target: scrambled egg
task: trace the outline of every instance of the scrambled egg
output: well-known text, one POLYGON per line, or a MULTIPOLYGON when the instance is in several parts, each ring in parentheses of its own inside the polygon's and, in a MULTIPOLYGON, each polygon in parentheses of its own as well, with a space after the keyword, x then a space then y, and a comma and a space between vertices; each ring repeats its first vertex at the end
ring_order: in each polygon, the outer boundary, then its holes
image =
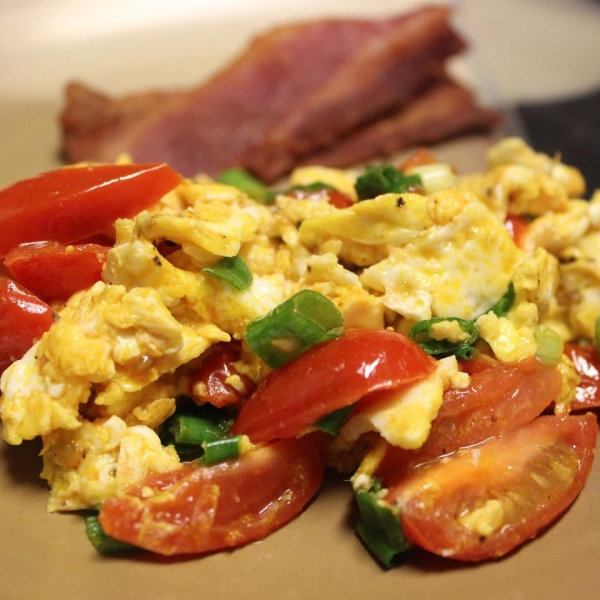
MULTIPOLYGON (((489 169, 483 173, 451 178, 452 188, 437 184, 434 192, 389 193, 358 202, 353 186, 359 172, 308 166, 291 173, 291 184, 326 183, 347 194, 354 204, 340 210, 322 198, 298 199, 282 192, 271 205, 256 203, 239 190, 202 177, 184 182, 147 211, 115 223, 116 241, 105 264, 102 280, 71 298, 58 311, 58 320, 39 342, 2 374, 0 406, 4 440, 14 445, 41 435, 43 442, 43 476, 51 487, 49 510, 72 510, 93 506, 147 475, 179 468, 180 460, 170 446, 162 447, 157 430, 174 411, 178 397, 189 392, 190 370, 213 344, 244 339, 245 326, 302 289, 312 289, 330 298, 342 313, 346 328, 392 328, 404 334, 419 320, 450 317, 476 322, 482 349, 504 363, 535 355, 538 346, 536 332, 541 324, 551 328, 564 340, 594 337, 594 325, 600 313, 600 194, 589 202, 580 199, 586 187, 579 172, 555 158, 534 152, 520 140, 512 137, 489 150, 489 169), (225 257, 242 256, 253 275, 251 286, 241 292, 206 270, 225 257), (519 248, 503 223, 508 215, 525 215, 531 222, 519 248), (508 314, 500 316, 489 310, 513 284, 516 298, 508 314)), ((373 431, 391 444, 414 450, 424 444, 446 389, 469 386, 469 376, 459 371, 455 357, 441 359, 433 375, 406 390, 388 395, 345 423, 331 447, 348 453, 373 431)), ((258 385, 270 369, 244 345, 236 369, 258 385)), ((431 330, 435 340, 461 341, 465 335, 454 320, 442 320, 431 330)), ((563 357, 562 409, 566 408, 578 381, 571 364, 563 357)))

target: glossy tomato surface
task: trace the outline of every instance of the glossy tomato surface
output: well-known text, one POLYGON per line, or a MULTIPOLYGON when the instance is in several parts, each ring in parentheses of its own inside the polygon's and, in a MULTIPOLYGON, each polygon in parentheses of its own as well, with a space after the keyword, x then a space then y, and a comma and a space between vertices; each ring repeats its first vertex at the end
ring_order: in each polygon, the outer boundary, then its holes
POLYGON ((351 330, 334 340, 317 345, 295 359, 269 374, 243 407, 233 426, 233 432, 247 434, 253 442, 267 442, 274 439, 292 437, 312 426, 322 417, 336 410, 355 403, 372 392, 405 386, 424 378, 435 369, 435 361, 423 352, 419 346, 403 335, 389 330, 351 330))
POLYGON ((57 169, 17 183, 0 191, 0 257, 4 257, 11 249, 23 243, 38 241, 55 241, 66 244, 71 244, 112 229, 116 218, 129 217, 152 205, 181 182, 181 176, 165 164, 147 164, 143 165, 97 165, 57 169))
POLYGON ((33 344, 38 339, 48 330, 54 321, 52 308, 47 304, 8 277, 0 277, 0 373, 13 362, 22 357, 33 344))
POLYGON ((534 536, 566 510, 580 492, 591 470, 598 431, 597 418, 592 414, 565 417, 541 416, 511 433, 422 466, 389 491, 386 500, 397 505, 401 512, 401 525, 408 539, 416 545, 441 556, 466 561, 477 561, 502 556, 534 536))
POLYGON ((512 237, 516 245, 521 248, 523 247, 525 238, 529 228, 529 222, 525 216, 521 215, 508 215, 505 221, 505 227, 512 237))
POLYGON ((104 531, 111 536, 159 554, 168 555, 199 553, 238 546, 263 538, 297 516, 318 490, 323 479, 322 439, 320 434, 312 434, 303 438, 285 440, 247 452, 237 459, 210 466, 201 466, 191 463, 178 470, 163 474, 151 476, 138 483, 125 494, 109 500, 102 505, 99 518, 104 531))
POLYGON ((393 484, 414 466, 464 447, 479 443, 494 436, 500 436, 525 424, 541 414, 555 399, 561 388, 561 377, 556 367, 545 365, 536 358, 528 358, 513 364, 496 363, 471 375, 471 383, 466 389, 447 389, 440 411, 432 424, 430 435, 421 450, 411 451, 389 446, 377 471, 377 476, 388 486, 393 484))
POLYGON ((580 378, 580 382, 576 390, 576 396, 571 409, 577 410, 600 407, 600 362, 595 347, 591 346, 584 346, 573 343, 567 343, 564 350, 565 354, 570 357, 580 378))
POLYGON ((206 402, 217 407, 229 407, 240 408, 244 400, 256 387, 253 381, 248 377, 238 372, 233 364, 240 359, 241 348, 239 343, 235 341, 224 343, 219 343, 210 348, 207 358, 197 370, 192 373, 190 383, 190 396, 199 403, 206 402), (238 385, 234 385, 234 381, 238 381, 238 385))
POLYGON ((14 279, 46 302, 65 301, 74 293, 89 287, 101 279, 102 268, 106 260, 109 248, 94 243, 67 246, 56 242, 35 242, 18 246, 7 253, 4 263, 14 279))

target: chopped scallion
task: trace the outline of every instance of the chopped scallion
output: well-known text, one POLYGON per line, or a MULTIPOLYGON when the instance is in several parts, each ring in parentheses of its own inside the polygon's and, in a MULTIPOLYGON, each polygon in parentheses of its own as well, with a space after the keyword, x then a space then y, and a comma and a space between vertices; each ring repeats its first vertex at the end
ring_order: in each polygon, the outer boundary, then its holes
POLYGON ((259 356, 272 368, 277 368, 301 354, 316 344, 336 338, 342 334, 344 327, 343 316, 337 308, 328 298, 312 290, 302 290, 275 308, 267 314, 249 323, 245 331, 245 339, 252 351, 259 356))
POLYGON ((354 404, 352 404, 333 411, 320 419, 316 424, 316 428, 324 432, 334 436, 338 434, 341 427, 354 407, 354 404))
POLYGON ((564 344, 560 335, 550 328, 543 325, 537 325, 535 332, 535 339, 538 346, 535 354, 544 364, 551 365, 555 365, 560 362, 564 348, 564 344))
POLYGON ((230 185, 239 189, 255 200, 264 201, 267 188, 262 182, 243 169, 235 168, 231 168, 225 170, 218 175, 216 179, 219 183, 230 185))
POLYGON ((249 441, 246 435, 238 435, 204 443, 204 451, 203 462, 207 464, 213 464, 236 458, 242 453, 245 447, 249 446, 249 441))
POLYGON ((427 354, 434 355, 440 355, 453 354, 457 355, 461 358, 472 358, 473 354, 473 345, 479 336, 479 332, 475 321, 470 321, 454 317, 437 317, 431 319, 420 321, 413 325, 409 331, 409 335, 427 354), (465 334, 460 341, 454 341, 447 339, 437 339, 432 336, 432 327, 444 322, 453 322, 457 323, 461 331, 465 334))
POLYGON ((355 493, 360 512, 360 517, 356 526, 357 533, 367 547, 385 568, 391 568, 398 565, 411 547, 410 543, 406 540, 400 524, 399 516, 395 514, 391 507, 371 492, 357 489, 355 493))
POLYGON ((504 317, 508 314, 514 303, 515 297, 515 292, 513 283, 511 282, 508 287, 507 291, 498 302, 493 305, 487 312, 493 312, 496 316, 500 317, 504 317))
POLYGON ((85 518, 86 535, 98 553, 105 555, 109 555, 142 550, 140 548, 125 542, 116 539, 108 535, 104 532, 96 514, 90 515, 85 518))
POLYGON ((386 193, 402 193, 407 191, 412 187, 421 186, 422 182, 419 175, 407 175, 402 171, 390 165, 383 165, 379 166, 367 166, 364 174, 357 178, 355 185, 355 189, 359 200, 371 199, 386 193))
POLYGON ((187 414, 176 414, 169 420, 168 429, 173 436, 175 444, 201 445, 207 442, 211 442, 222 438, 228 433, 221 424, 204 417, 187 414))
POLYGON ((233 257, 224 257, 210 266, 202 269, 203 272, 214 276, 224 280, 239 291, 243 291, 249 288, 252 284, 253 279, 252 274, 248 266, 241 256, 238 255, 233 257))

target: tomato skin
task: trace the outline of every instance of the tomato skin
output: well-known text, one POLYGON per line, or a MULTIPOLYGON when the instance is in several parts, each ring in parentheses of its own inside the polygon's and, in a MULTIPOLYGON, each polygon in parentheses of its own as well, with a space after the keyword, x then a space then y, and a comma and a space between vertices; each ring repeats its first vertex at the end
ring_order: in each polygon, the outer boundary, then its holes
POLYGON ((324 187, 321 189, 308 191, 297 189, 286 193, 288 195, 298 199, 313 199, 317 200, 326 199, 331 204, 337 208, 346 208, 351 206, 355 203, 349 196, 336 190, 331 190, 324 187))
POLYGON ((564 353, 572 360, 576 370, 580 377, 580 382, 576 390, 576 396, 571 408, 577 410, 600 407, 600 361, 594 346, 584 346, 574 343, 565 343, 564 353))
POLYGON ((7 253, 4 263, 14 279, 46 302, 65 301, 74 293, 89 287, 101 279, 102 268, 106 260, 109 248, 96 244, 86 244, 65 246, 56 242, 36 242, 17 246, 7 253))
POLYGON ((193 373, 190 382, 190 396, 201 403, 207 402, 219 408, 227 406, 240 408, 246 398, 256 387, 253 381, 246 376, 240 375, 233 364, 240 359, 241 349, 240 344, 234 341, 230 342, 217 344, 209 350, 210 354, 198 370, 193 373), (230 385, 226 380, 231 376, 238 376, 245 387, 246 393, 230 385))
POLYGON ((0 276, 0 372, 4 371, 11 363, 22 357, 33 344, 38 339, 49 329, 53 322, 53 311, 51 307, 9 278, 0 276))
POLYGON ((497 363, 471 375, 471 385, 465 389, 448 389, 444 395, 444 401, 436 418, 432 423, 431 433, 420 450, 411 451, 389 446, 377 470, 377 475, 387 486, 392 485, 409 472, 414 466, 496 436, 501 436, 529 422, 541 414, 555 399, 561 388, 561 375, 556 367, 545 365, 536 358, 528 358, 513 364, 497 363))
POLYGON ((106 501, 100 510, 99 519, 104 530, 108 535, 160 554, 167 555, 201 553, 245 544, 265 537, 297 516, 318 490, 323 479, 322 440, 319 434, 311 434, 302 438, 285 440, 247 452, 237 459, 210 466, 199 466, 195 463, 188 463, 182 469, 148 477, 134 486, 125 494, 106 501))
POLYGON ((262 443, 281 438, 293 437, 303 432, 324 416, 337 409, 353 404, 371 392, 404 386, 421 380, 435 369, 435 361, 410 339, 392 330, 349 330, 337 339, 317 345, 280 368, 272 371, 243 406, 232 428, 232 434, 247 434, 254 443, 262 443))
POLYGON ((594 414, 566 417, 542 416, 503 437, 494 438, 476 447, 461 450, 450 457, 424 465, 389 491, 385 500, 399 507, 403 532, 412 543, 435 554, 462 561, 478 561, 502 556, 534 536, 561 515, 579 494, 591 470, 599 425, 594 414), (460 522, 460 518, 483 506, 488 502, 499 502, 500 510, 491 532, 482 533, 460 522))
POLYGON ((526 217, 522 215, 507 215, 505 222, 505 227, 511 235, 515 243, 519 248, 523 248, 524 244, 524 239, 529 228, 529 223, 526 217))
POLYGON ((66 168, 51 171, 17 183, 0 191, 0 258, 4 257, 12 248, 27 242, 51 240, 66 244, 70 244, 112 229, 114 222, 117 218, 130 217, 153 204, 179 184, 182 179, 180 175, 165 164, 148 164, 144 165, 101 165, 66 168))
POLYGON ((423 165, 432 164, 437 162, 436 158, 430 153, 428 149, 424 147, 419 147, 412 154, 399 164, 397 168, 402 171, 406 171, 411 168, 423 165))
POLYGON ((353 200, 347 195, 340 192, 334 190, 330 190, 327 195, 331 204, 337 208, 347 208, 354 205, 353 200))

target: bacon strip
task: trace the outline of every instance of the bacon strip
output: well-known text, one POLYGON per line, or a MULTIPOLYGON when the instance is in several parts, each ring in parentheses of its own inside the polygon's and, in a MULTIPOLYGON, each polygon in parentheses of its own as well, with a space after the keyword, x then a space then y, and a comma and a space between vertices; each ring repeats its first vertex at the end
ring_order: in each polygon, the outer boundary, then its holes
POLYGON ((499 115, 495 111, 478 107, 470 91, 449 79, 443 79, 436 82, 407 105, 394 113, 360 129, 340 140, 334 145, 301 158, 300 164, 307 164, 341 167, 347 167, 376 158, 385 158, 398 151, 414 146, 432 144, 469 131, 486 130, 499 124, 499 115))
POLYGON ((201 172, 214 176, 227 167, 238 166, 252 171, 269 183, 287 172, 304 157, 335 144, 339 138, 351 139, 352 132, 407 103, 439 77, 446 59, 464 48, 466 44, 449 26, 449 10, 444 7, 427 7, 402 16, 379 21, 332 19, 279 27, 255 39, 243 55, 209 81, 191 90, 142 94, 113 99, 78 84, 67 87, 67 102, 62 117, 65 154, 70 161, 90 160, 108 162, 127 151, 138 162, 165 161, 188 177, 201 172))

